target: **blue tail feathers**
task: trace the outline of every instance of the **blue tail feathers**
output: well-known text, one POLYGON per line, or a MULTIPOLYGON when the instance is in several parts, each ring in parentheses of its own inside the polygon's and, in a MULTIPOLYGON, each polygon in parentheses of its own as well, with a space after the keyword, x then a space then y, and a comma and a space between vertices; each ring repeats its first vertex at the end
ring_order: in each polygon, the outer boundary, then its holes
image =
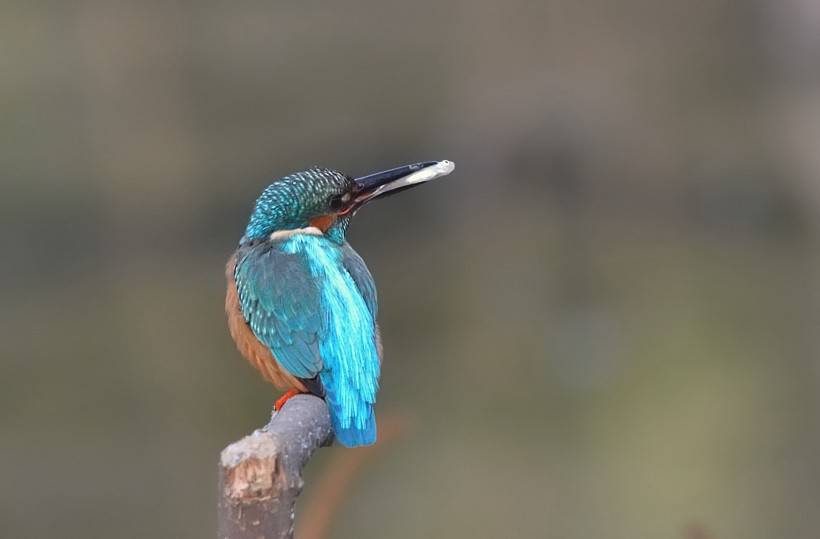
POLYGON ((350 447, 372 445, 377 440, 377 430, 374 403, 362 398, 362 394, 352 389, 347 385, 340 385, 333 375, 332 371, 325 371, 319 375, 325 390, 325 398, 329 411, 336 438, 343 446, 350 447))
POLYGON ((376 327, 374 316, 357 285, 342 263, 343 254, 338 245, 324 238, 307 235, 295 235, 284 246, 286 252, 299 253, 304 256, 313 277, 320 282, 322 323, 318 336, 319 354, 322 360, 319 376, 322 383, 337 439, 344 445, 349 447, 373 444, 376 440, 376 426, 374 410, 378 388, 380 369, 380 360, 376 342, 376 327))
POLYGON ((338 416, 331 406, 331 416, 336 438, 341 444, 347 447, 353 447, 371 445, 376 442, 377 436, 377 428, 375 415, 372 404, 370 405, 369 414, 365 422, 364 426, 360 427, 354 424, 348 427, 341 426, 338 416))

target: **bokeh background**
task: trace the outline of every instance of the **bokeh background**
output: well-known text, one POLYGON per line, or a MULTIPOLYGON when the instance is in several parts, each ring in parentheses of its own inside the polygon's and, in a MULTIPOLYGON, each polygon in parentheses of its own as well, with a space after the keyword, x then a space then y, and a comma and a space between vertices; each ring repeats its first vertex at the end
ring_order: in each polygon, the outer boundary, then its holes
MULTIPOLYGON (((223 317, 224 263, 240 236, 255 197, 275 177, 319 163, 355 175, 423 159, 448 158, 458 163, 454 176, 365 208, 349 234, 379 283, 386 359, 378 408, 382 418, 404 417, 403 433, 360 469, 334 519, 332 538, 499 537, 578 538, 814 538, 820 533, 820 390, 820 4, 814 0, 577 1, 255 2, 4 2, 0 19, 0 235, 5 262, 0 266, 0 536, 4 537, 200 538, 215 534, 216 460, 221 447, 264 423, 276 394, 235 353, 223 317)), ((325 449, 310 465, 305 501, 341 450, 325 449)))

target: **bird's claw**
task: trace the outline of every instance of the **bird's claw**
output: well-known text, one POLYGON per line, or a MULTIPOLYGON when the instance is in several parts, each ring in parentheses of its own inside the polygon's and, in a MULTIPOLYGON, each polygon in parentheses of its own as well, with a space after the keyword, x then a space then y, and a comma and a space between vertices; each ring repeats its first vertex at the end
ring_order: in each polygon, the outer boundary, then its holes
POLYGON ((296 395, 300 394, 300 392, 294 389, 290 389, 277 400, 275 401, 274 406, 274 411, 279 411, 286 402, 291 398, 296 395))

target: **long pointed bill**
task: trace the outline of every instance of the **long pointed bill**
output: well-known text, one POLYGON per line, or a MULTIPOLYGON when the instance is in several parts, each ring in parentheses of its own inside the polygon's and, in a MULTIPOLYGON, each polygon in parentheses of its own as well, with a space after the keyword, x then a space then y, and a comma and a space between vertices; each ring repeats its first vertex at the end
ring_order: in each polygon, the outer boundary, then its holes
POLYGON ((406 165, 354 179, 360 191, 355 200, 355 206, 359 207, 371 200, 393 194, 449 174, 454 170, 455 166, 453 162, 446 160, 440 161, 429 161, 406 165))

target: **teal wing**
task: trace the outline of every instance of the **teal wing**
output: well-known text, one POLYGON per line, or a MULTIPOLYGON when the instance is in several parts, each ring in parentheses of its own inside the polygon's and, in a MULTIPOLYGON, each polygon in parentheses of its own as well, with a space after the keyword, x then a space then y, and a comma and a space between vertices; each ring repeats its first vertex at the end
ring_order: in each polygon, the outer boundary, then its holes
POLYGON ((256 337, 270 349, 282 367, 298 378, 313 378, 322 370, 323 364, 319 348, 324 331, 321 304, 321 291, 304 258, 297 253, 284 252, 277 243, 264 242, 257 245, 242 247, 238 253, 235 277, 241 308, 244 316, 256 337))
POLYGON ((342 249, 342 264, 351 277, 357 288, 368 307, 374 321, 376 320, 378 310, 377 291, 375 283, 373 278, 363 259, 358 254, 349 244, 345 243, 342 249))

